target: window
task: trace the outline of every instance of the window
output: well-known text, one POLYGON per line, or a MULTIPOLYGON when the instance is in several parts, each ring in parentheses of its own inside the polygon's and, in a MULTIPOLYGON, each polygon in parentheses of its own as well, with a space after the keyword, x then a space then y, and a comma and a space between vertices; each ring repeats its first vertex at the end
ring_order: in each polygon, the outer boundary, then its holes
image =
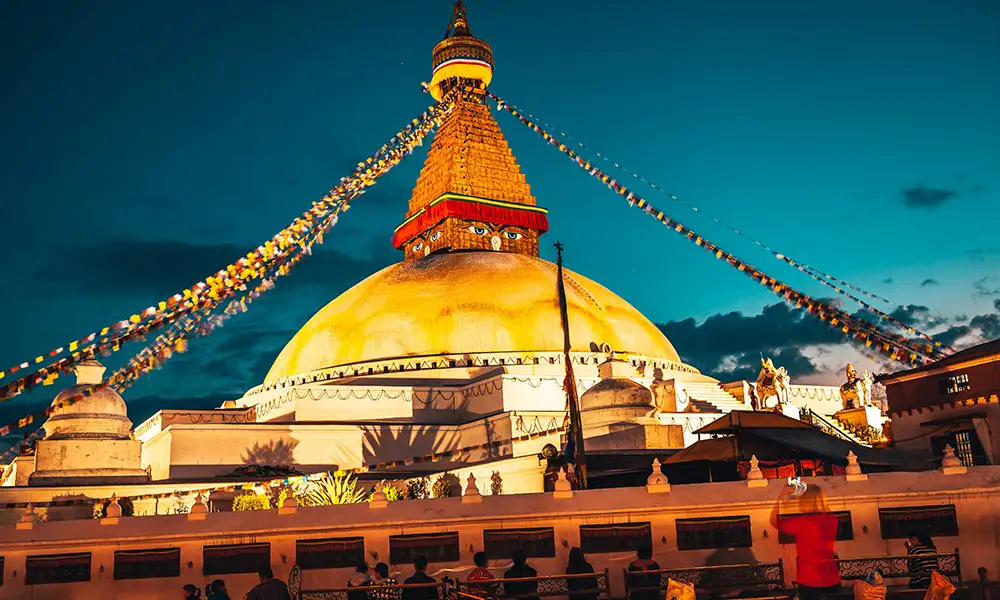
POLYGON ((946 377, 939 381, 940 389, 942 394, 951 395, 970 390, 971 388, 968 376, 966 373, 962 373, 962 374, 946 377))
POLYGON ((514 550, 522 550, 530 558, 555 558, 555 551, 554 532, 553 528, 528 528, 524 529, 484 530, 484 550, 491 559, 510 559, 514 550))
POLYGON ((736 516, 732 517, 715 517, 691 519, 679 519, 676 522, 678 550, 722 549, 744 547, 752 547, 751 525, 749 516, 736 516))
POLYGON ((4 561, 4 557, 0 556, 0 586, 2 586, 3 585, 4 567, 5 566, 4 561))
POLYGON ((215 575, 249 573, 255 573, 260 569, 271 565, 269 543, 254 543, 250 544, 210 546, 205 546, 203 550, 203 575, 215 575))
MULTIPOLYGON (((838 528, 836 536, 836 541, 849 541, 854 540, 852 520, 850 511, 836 511, 832 513, 838 518, 838 528)), ((794 537, 780 532, 779 533, 779 544, 785 545, 794 543, 794 537)), ((801 515, 793 514, 784 514, 779 517, 785 519, 792 518, 801 515)))
POLYGON ((330 568, 357 567, 365 558, 363 537, 300 540, 296 541, 296 563, 304 570, 330 568))
POLYGON ((30 556, 26 558, 25 580, 26 585, 79 582, 89 582, 91 577, 91 553, 75 553, 69 554, 30 556))
POLYGON ((955 450, 955 454, 965 466, 990 465, 990 460, 981 443, 978 435, 974 429, 956 429, 944 435, 930 437, 932 453, 936 456, 942 456, 946 445, 950 445, 955 450))
POLYGON ((913 532, 919 531, 932 537, 957 536, 959 532, 954 504, 934 506, 887 508, 879 509, 879 517, 883 539, 901 539, 909 537, 913 532))
POLYGON ((459 537, 457 532, 389 536, 390 549, 390 563, 397 565, 406 564, 411 564, 416 556, 424 556, 432 563, 451 563, 460 561, 459 537))
POLYGON ((114 557, 114 579, 119 580, 180 577, 180 548, 166 548, 165 549, 133 550, 116 551, 114 557))
POLYGON ((635 551, 639 547, 652 547, 652 539, 650 522, 601 525, 580 525, 580 531, 581 547, 585 553, 611 553, 635 551))
POLYGON ((973 466, 972 445, 970 434, 972 433, 968 431, 956 432, 956 455, 961 459, 963 466, 973 466))

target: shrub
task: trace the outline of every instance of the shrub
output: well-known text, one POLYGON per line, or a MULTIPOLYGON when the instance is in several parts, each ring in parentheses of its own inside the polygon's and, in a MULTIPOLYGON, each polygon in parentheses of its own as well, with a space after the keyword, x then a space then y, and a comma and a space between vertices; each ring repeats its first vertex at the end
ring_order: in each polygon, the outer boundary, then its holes
POLYGON ((389 502, 394 502, 404 500, 405 498, 404 492, 397 486, 383 480, 383 492, 389 502))
POLYGON ((304 492, 296 498, 302 506, 320 506, 359 503, 365 502, 370 495, 367 489, 358 487, 356 477, 343 471, 336 471, 333 477, 328 477, 317 482, 309 482, 308 486, 304 492))
POLYGON ((503 494, 503 481, 502 476, 499 471, 493 471, 490 480, 491 494, 495 496, 503 494))
POLYGON ((258 494, 252 491, 235 496, 232 502, 232 510, 237 512, 248 511, 267 510, 271 508, 271 503, 269 499, 266 495, 258 494))
POLYGON ((432 485, 432 494, 433 498, 449 498, 452 494, 452 480, 453 476, 447 473, 445 473, 438 476, 434 481, 432 485))
POLYGON ((426 499, 428 496, 428 482, 426 478, 420 478, 406 481, 406 499, 413 500, 426 499))

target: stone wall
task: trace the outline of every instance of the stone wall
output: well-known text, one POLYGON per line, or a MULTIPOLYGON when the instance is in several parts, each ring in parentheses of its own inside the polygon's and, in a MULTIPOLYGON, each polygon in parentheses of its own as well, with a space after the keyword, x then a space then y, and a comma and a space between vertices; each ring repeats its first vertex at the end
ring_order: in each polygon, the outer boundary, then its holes
MULTIPOLYGON (((580 526, 649 523, 655 557, 664 567, 704 565, 717 550, 679 550, 677 520, 716 517, 747 517, 752 547, 720 554, 738 561, 750 556, 761 561, 784 560, 789 581, 795 576, 793 546, 781 546, 768 516, 781 487, 776 481, 764 488, 750 488, 745 481, 674 486, 670 492, 655 494, 636 488, 577 492, 570 498, 555 498, 553 494, 483 497, 473 503, 461 498, 393 503, 384 508, 357 505, 299 508, 292 512, 212 513, 197 521, 185 515, 123 518, 116 523, 96 521, 38 523, 28 530, 3 525, 0 554, 4 558, 3 597, 13 600, 77 599, 99 597, 126 597, 141 600, 164 597, 164 590, 178 590, 185 582, 200 585, 219 576, 227 581, 233 597, 240 597, 256 582, 253 574, 203 575, 203 547, 267 542, 271 564, 279 578, 285 578, 296 561, 296 540, 362 536, 368 562, 389 561, 391 535, 457 532, 459 560, 432 564, 429 571, 466 577, 474 552, 483 549, 484 529, 553 528, 555 557, 530 559, 541 574, 563 572, 570 547, 581 545, 580 526), (90 552, 90 582, 28 586, 23 582, 27 556, 90 552), (113 575, 115 551, 180 548, 179 577, 116 581, 113 575)), ((851 513, 853 540, 837 542, 836 550, 842 558, 904 553, 903 539, 883 539, 880 510, 904 507, 954 507, 959 535, 934 538, 942 552, 960 547, 964 578, 972 581, 980 565, 995 573, 1000 567, 1000 517, 994 508, 1000 496, 1000 467, 976 467, 963 474, 947 475, 940 472, 872 474, 866 481, 848 481, 843 477, 827 477, 809 481, 825 488, 833 510, 851 513)), ((611 569, 613 593, 622 595, 621 571, 632 557, 629 551, 587 554, 595 569, 611 569)), ((349 568, 304 571, 304 588, 343 587, 351 573, 349 568)), ((408 565, 391 566, 403 578, 412 572, 408 565)), ((500 572, 509 561, 501 555, 491 565, 500 572)), ((480 476, 479 489, 488 495, 488 476, 480 476)))

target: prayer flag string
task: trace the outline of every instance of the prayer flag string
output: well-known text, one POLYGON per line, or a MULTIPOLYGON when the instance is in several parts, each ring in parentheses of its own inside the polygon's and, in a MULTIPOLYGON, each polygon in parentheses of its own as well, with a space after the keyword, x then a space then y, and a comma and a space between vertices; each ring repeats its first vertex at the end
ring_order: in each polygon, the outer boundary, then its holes
MULTIPOLYGON (((863 308, 870 311, 880 318, 909 333, 921 337, 947 353, 932 350, 927 353, 934 358, 942 358, 947 354, 956 350, 925 333, 881 310, 843 288, 848 288, 868 297, 890 304, 894 304, 890 300, 792 258, 782 253, 743 231, 726 223, 696 206, 682 199, 653 182, 622 165, 591 149, 585 144, 560 130, 559 134, 579 148, 593 152, 597 157, 651 188, 663 194, 693 211, 702 215, 769 252, 776 258, 788 264, 816 281, 855 302, 863 308)), ((497 102, 499 107, 509 106, 532 121, 549 130, 554 129, 551 125, 514 105, 499 99, 495 94, 488 92, 492 99, 497 102)), ((901 310, 908 311, 909 307, 900 305, 901 310)))
MULTIPOLYGON (((194 335, 206 335, 230 316, 246 310, 248 305, 262 293, 274 287, 274 279, 287 274, 302 257, 311 254, 311 245, 322 242, 323 234, 338 222, 339 214, 350 208, 348 202, 359 196, 381 176, 422 143, 423 138, 452 110, 460 90, 453 94, 441 100, 389 142, 400 144, 385 160, 378 160, 367 165, 360 177, 362 182, 343 187, 348 190, 334 196, 332 191, 312 208, 325 201, 330 209, 323 213, 317 211, 310 214, 323 216, 310 217, 311 225, 297 239, 297 243, 272 256, 255 270, 255 275, 262 280, 251 292, 230 302, 223 314, 211 315, 212 310, 225 298, 238 294, 252 278, 241 279, 239 287, 227 287, 224 293, 208 297, 206 301, 183 312, 169 313, 151 321, 135 324, 133 330, 145 334, 185 317, 182 325, 174 330, 158 337, 154 343, 141 351, 125 366, 106 381, 79 392, 44 410, 26 416, 0 427, 0 436, 38 421, 64 406, 71 405, 108 386, 118 390, 125 389, 145 373, 159 366, 175 352, 186 351, 188 338, 194 335), (200 308, 204 314, 191 318, 192 308, 200 308), (268 269, 274 269, 268 277, 268 269)), ((47 371, 47 377, 53 379, 89 355, 79 351, 68 357, 71 361, 61 366, 59 371, 47 371)), ((86 349, 107 355, 119 349, 116 341, 114 347, 97 345, 86 349)), ((16 394, 38 383, 24 384, 24 377, 4 387, 15 386, 16 394)), ((0 397, 3 401, 17 394, 0 397)), ((387 144, 376 154, 383 152, 387 144)), ((342 178, 342 184, 350 178, 342 178)))
MULTIPOLYGON (((0 371, 0 379, 49 361, 66 352, 70 354, 0 387, 0 401, 4 401, 38 385, 48 385, 85 357, 94 354, 108 354, 118 351, 124 343, 145 335, 152 328, 157 328, 203 306, 212 305, 246 288, 247 282, 261 277, 270 267, 291 254, 296 248, 307 249, 304 241, 328 215, 346 211, 349 207, 347 199, 360 195, 380 177, 421 144, 424 136, 454 107, 454 94, 429 107, 419 118, 414 119, 370 157, 360 162, 352 175, 344 178, 319 201, 272 238, 243 257, 195 285, 119 322, 4 371, 0 371)), ((315 241, 322 244, 322 229, 315 241)))
POLYGON ((884 331, 863 319, 858 318, 792 288, 733 255, 655 208, 644 199, 600 170, 594 165, 491 92, 487 92, 500 106, 561 151, 582 168, 628 202, 701 247, 763 285, 792 305, 801 308, 848 335, 894 360, 910 364, 925 364, 932 361, 935 347, 929 344, 919 348, 912 345, 913 341, 884 331))

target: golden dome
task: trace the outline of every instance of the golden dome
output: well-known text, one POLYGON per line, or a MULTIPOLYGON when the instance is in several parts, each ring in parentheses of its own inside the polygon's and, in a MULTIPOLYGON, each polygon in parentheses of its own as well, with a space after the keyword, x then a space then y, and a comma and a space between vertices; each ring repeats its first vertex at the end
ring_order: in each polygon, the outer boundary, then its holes
MULTIPOLYGON (((266 377, 265 383, 325 368, 380 359, 465 353, 562 351, 563 345, 556 286, 556 267, 553 263, 521 254, 488 251, 435 254, 387 267, 352 287, 313 316, 282 350, 266 377)), ((609 344, 613 350, 680 362, 677 352, 658 328, 628 303, 599 284, 565 270, 571 341, 574 351, 590 352, 593 345, 609 344)))

